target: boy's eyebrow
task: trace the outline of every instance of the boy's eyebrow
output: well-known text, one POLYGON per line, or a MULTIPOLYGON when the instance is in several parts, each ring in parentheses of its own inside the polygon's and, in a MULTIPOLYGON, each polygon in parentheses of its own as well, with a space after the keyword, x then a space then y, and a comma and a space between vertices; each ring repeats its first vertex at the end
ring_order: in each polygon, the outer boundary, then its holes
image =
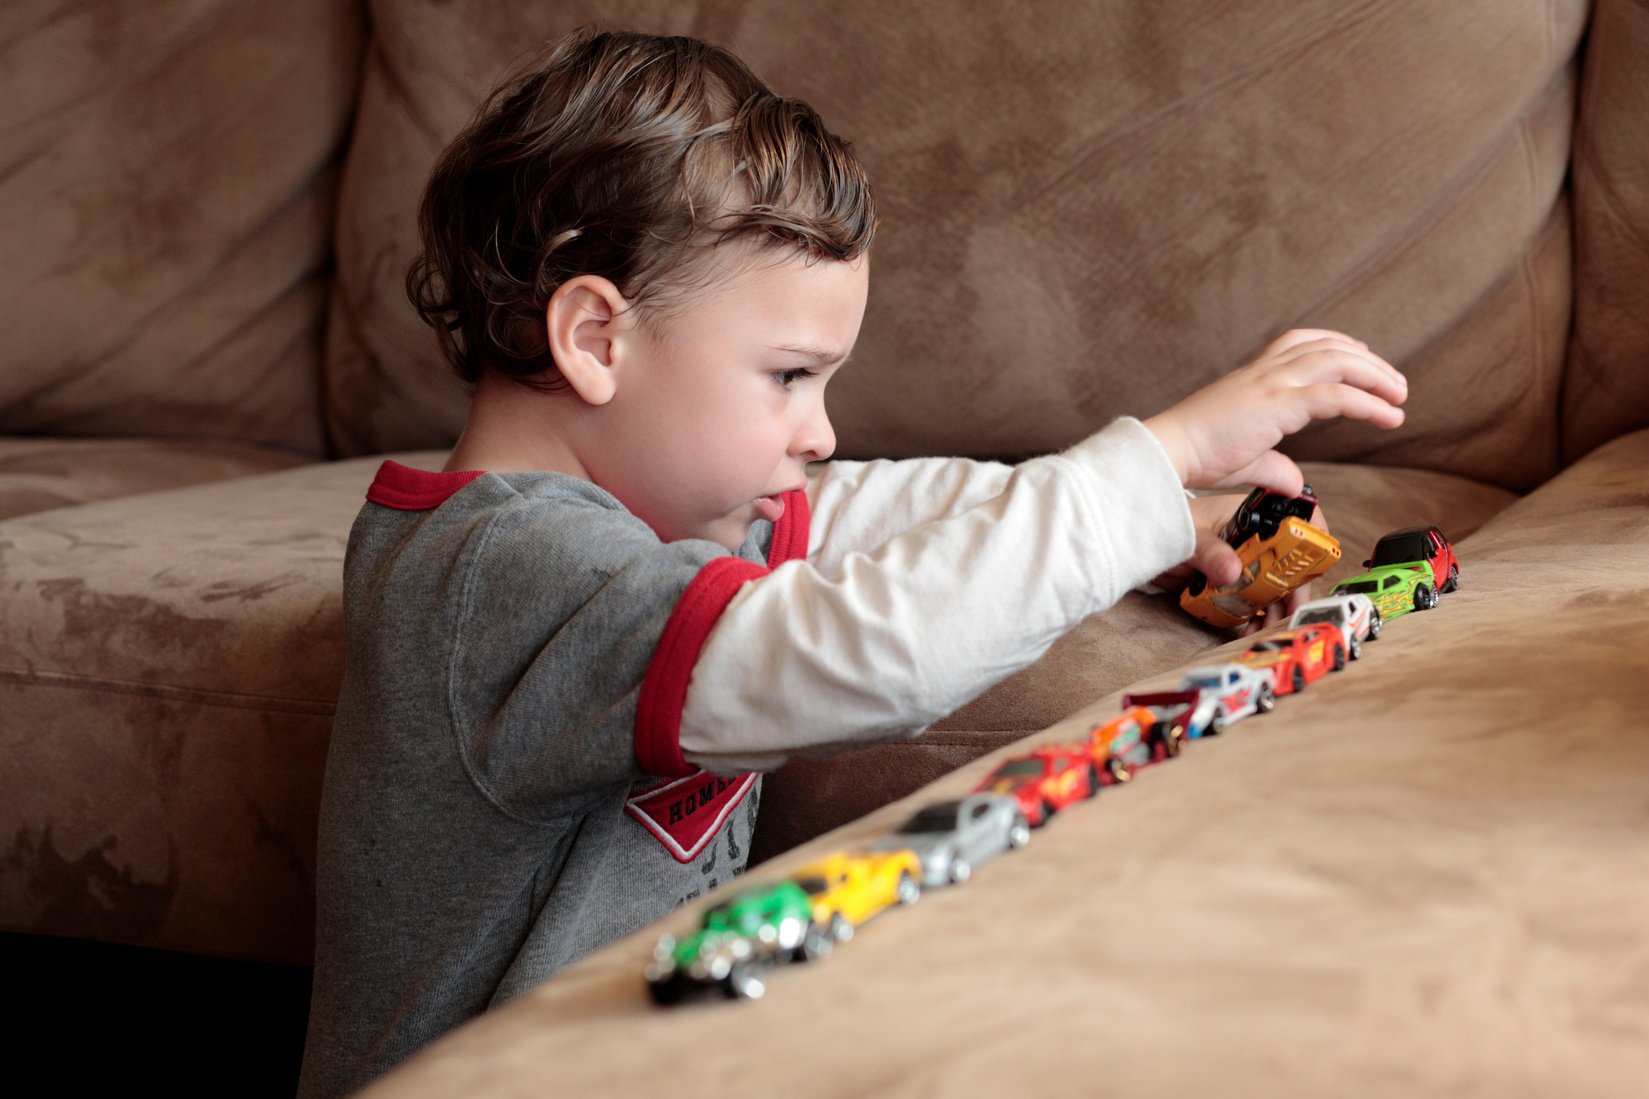
POLYGON ((782 352, 797 354, 820 363, 829 363, 841 360, 845 361, 850 352, 807 346, 774 345, 773 349, 782 352))

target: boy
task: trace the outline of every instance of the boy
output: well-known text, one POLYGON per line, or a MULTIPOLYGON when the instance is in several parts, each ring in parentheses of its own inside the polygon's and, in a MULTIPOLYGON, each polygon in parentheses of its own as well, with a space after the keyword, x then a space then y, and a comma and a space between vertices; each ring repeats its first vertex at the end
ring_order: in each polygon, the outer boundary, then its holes
POLYGON ((868 183, 850 150, 804 104, 776 97, 730 54, 690 40, 581 33, 562 41, 540 66, 497 92, 434 169, 420 217, 425 249, 408 289, 475 397, 463 434, 441 473, 384 463, 351 536, 345 578, 348 659, 322 801, 317 963, 302 1094, 335 1094, 360 1086, 439 1034, 743 870, 760 786, 757 775, 794 753, 911 734, 1041 654, 1059 634, 1144 581, 1196 566, 1220 583, 1235 578, 1236 555, 1214 536, 1232 500, 1186 501, 1184 488, 1255 482, 1298 492, 1300 471, 1271 448, 1314 417, 1351 415, 1394 428, 1406 390, 1400 375, 1358 343, 1333 333, 1290 332, 1253 364, 1148 421, 1119 420, 1069 451, 1012 467, 955 460, 838 463, 810 481, 806 469, 835 448, 822 392, 852 351, 864 310, 875 219, 868 183))

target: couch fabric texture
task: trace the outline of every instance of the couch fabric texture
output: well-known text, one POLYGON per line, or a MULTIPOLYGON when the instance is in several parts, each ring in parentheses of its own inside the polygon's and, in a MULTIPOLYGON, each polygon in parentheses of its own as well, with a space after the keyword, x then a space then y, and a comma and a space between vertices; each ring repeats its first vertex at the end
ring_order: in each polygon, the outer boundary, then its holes
MULTIPOLYGON (((1313 426, 1291 440, 1348 551, 1329 582, 1349 573, 1385 529, 1435 521, 1460 543, 1466 588, 1264 728, 1196 752, 1057 831, 1000 873, 881 931, 760 1009, 775 1032, 824 1018, 833 1041, 894 1017, 951 1059, 905 1089, 958 1086, 1054 1048, 1028 1023, 989 1023, 993 1042, 942 1043, 981 1032, 984 998, 1029 978, 1053 1035, 1126 1020, 1106 1069, 1167 1094, 1263 1061, 1290 1083, 1334 1091, 1302 1049, 1359 1034, 1343 1055, 1384 1083, 1552 1082, 1567 1064, 1638 1065, 1625 1039, 1649 1030, 1639 898, 1627 779, 1642 773, 1643 572, 1649 536, 1649 4, 1642 0, 1029 4, 1006 6, 631 0, 514 5, 477 0, 180 0, 144 5, 17 0, 0 13, 0 98, 14 109, 0 136, 0 316, 13 336, 0 377, 0 927, 300 963, 311 953, 315 806, 342 661, 339 585, 347 529, 381 456, 436 469, 466 407, 401 291, 423 176, 487 90, 552 36, 586 23, 701 36, 734 48, 781 92, 808 99, 866 161, 883 215, 862 337, 830 403, 844 457, 956 454, 1007 460, 1068 445, 1120 413, 1148 414, 1244 362, 1288 326, 1338 327, 1365 339, 1411 378, 1408 424, 1389 434, 1347 421, 1313 426), (1211 1059, 1160 1064, 1187 1011, 1274 1004, 1204 1026, 1211 1059), (1045 940, 1011 935, 993 973, 958 960, 1030 911, 1050 922, 1045 940), (1422 1025, 1450 1018, 1478 1043, 1451 1050, 1422 1025), (1411 1077, 1392 1058, 1417 1050, 1411 1077)), ((756 854, 772 856, 837 824, 856 836, 897 814, 880 806, 931 781, 959 790, 981 755, 1082 713, 1225 642, 1160 598, 1134 594, 919 739, 792 766, 767 778, 756 854)), ((619 945, 409 1077, 409 1093, 554 1057, 575 1083, 618 1019, 688 1057, 718 1015, 668 1022, 636 1011, 635 941, 619 945)))

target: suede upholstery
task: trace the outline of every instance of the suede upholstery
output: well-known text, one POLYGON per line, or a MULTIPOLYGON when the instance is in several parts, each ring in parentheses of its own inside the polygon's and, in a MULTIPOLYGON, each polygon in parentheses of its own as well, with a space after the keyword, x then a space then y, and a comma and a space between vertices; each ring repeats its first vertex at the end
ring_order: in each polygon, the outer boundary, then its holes
MULTIPOLYGON (((752 1090, 802 1070, 852 1089, 928 1094, 1026 1082, 1061 1091, 1057 1054, 1086 1050, 1086 1079, 1141 1093, 1255 1089, 1343 1093, 1353 1072, 1373 1091, 1562 1092, 1563 1070, 1591 1065, 1592 1095, 1645 1076, 1641 812, 1645 552, 1649 544, 1649 5, 1642 0, 1206 3, 797 5, 769 0, 566 0, 530 6, 471 0, 187 0, 141 5, 20 0, 0 10, 0 84, 13 121, 0 130, 0 314, 13 337, 0 388, 0 927, 300 963, 311 951, 315 808, 341 660, 340 571, 349 525, 382 452, 434 469, 462 423, 465 402, 401 291, 423 174, 493 81, 552 35, 590 21, 703 36, 734 47, 780 91, 809 99, 866 160, 883 217, 862 340, 830 398, 844 456, 951 454, 1008 459, 1069 444, 1118 413, 1152 413, 1302 323, 1361 336, 1410 375, 1409 423, 1387 435, 1353 422, 1314 426, 1290 441, 1347 547, 1341 577, 1388 528, 1436 521, 1460 543, 1466 586, 1319 690, 1064 819, 1010 864, 881 927, 815 973, 787 975, 740 1039, 775 1055, 742 1063, 752 1090), (884 1051, 849 1066, 827 1052, 842 1043, 884 1051), (1193 1033, 1205 1057, 1169 1057, 1193 1033)), ((1159 598, 1133 594, 918 739, 792 766, 767 778, 756 846, 777 874, 807 852, 876 834, 923 797, 964 788, 989 754, 1052 726, 1060 737, 1226 641, 1159 598)), ((639 1006, 644 934, 424 1057, 387 1094, 650 1081, 725 1039, 719 1011, 654 1017, 639 1006)))

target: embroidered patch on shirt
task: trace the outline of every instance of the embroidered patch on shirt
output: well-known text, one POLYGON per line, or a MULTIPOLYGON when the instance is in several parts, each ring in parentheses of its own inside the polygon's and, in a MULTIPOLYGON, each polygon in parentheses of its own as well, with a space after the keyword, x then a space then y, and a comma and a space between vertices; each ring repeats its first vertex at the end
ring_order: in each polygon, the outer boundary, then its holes
POLYGON ((681 864, 692 861, 717 834, 729 815, 749 791, 757 777, 752 773, 729 777, 716 777, 700 771, 692 775, 672 780, 631 797, 626 803, 626 811, 646 828, 681 864))

